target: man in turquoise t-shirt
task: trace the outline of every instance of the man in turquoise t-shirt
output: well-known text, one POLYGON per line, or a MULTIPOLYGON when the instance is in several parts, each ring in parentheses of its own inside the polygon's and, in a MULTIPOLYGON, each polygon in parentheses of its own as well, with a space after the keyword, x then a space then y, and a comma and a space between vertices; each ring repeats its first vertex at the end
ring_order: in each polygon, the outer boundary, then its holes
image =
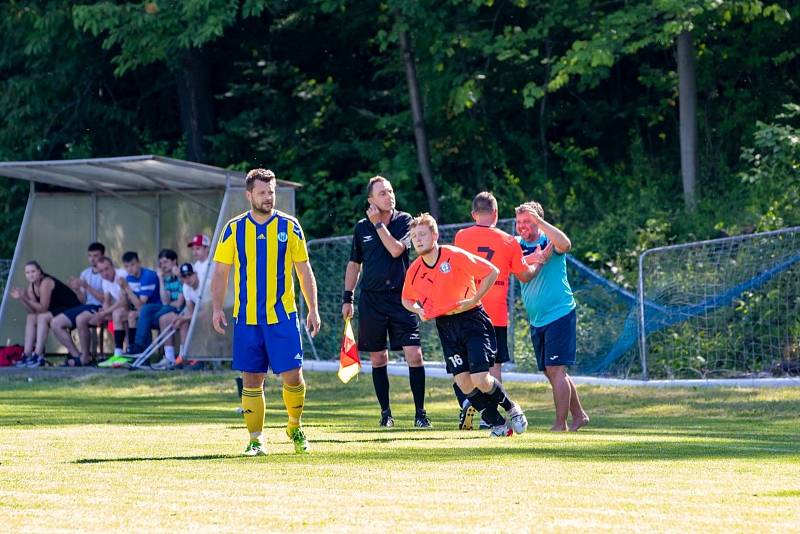
POLYGON ((541 264, 535 277, 528 282, 522 284, 522 299, 527 311, 531 325, 531 337, 539 368, 547 377, 552 387, 556 413, 552 431, 575 431, 589 423, 589 418, 583 409, 574 383, 567 373, 567 367, 575 364, 576 348, 576 305, 567 276, 566 253, 571 249, 571 242, 564 232, 544 220, 542 206, 535 202, 526 202, 516 208, 516 225, 519 241, 527 262, 541 264), (571 413, 573 422, 567 427, 567 416, 571 413))

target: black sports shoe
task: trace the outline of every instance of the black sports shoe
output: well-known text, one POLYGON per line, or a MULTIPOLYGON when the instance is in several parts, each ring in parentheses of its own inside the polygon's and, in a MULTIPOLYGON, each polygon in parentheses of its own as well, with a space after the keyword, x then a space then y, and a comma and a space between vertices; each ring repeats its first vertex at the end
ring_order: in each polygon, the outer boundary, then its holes
POLYGON ((424 409, 416 413, 414 426, 418 428, 431 429, 432 425, 424 409))
POLYGON ((390 410, 385 410, 381 412, 380 426, 390 428, 394 426, 394 420, 390 410))

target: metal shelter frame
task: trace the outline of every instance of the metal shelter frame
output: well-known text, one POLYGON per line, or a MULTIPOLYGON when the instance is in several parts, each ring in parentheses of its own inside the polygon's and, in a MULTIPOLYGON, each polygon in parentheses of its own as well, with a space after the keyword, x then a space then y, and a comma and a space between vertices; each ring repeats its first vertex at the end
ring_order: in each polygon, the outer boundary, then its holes
MULTIPOLYGON (((107 195, 152 217, 155 222, 154 250, 161 249, 161 194, 170 194, 191 203, 200 209, 217 215, 210 252, 211 258, 222 227, 226 221, 226 212, 231 204, 231 191, 244 193, 246 173, 204 164, 154 155, 139 155, 120 157, 62 160, 0 162, 0 176, 30 181, 31 186, 7 281, 0 303, 0 327, 6 324, 9 295, 14 275, 20 267, 23 245, 32 222, 34 201, 37 196, 82 193, 89 194, 91 202, 90 242, 98 239, 98 194, 107 195), (222 193, 222 203, 216 207, 198 196, 212 192, 222 193), (136 194, 150 194, 155 196, 156 210, 137 201, 136 194), (57 187, 51 192, 37 191, 36 183, 57 187)), ((294 191, 302 184, 284 180, 277 180, 278 191, 290 191, 290 205, 283 205, 281 209, 294 214, 294 191)), ((184 345, 190 347, 201 305, 196 305, 184 345)), ((211 270, 201 282, 201 295, 204 293, 211 270)))

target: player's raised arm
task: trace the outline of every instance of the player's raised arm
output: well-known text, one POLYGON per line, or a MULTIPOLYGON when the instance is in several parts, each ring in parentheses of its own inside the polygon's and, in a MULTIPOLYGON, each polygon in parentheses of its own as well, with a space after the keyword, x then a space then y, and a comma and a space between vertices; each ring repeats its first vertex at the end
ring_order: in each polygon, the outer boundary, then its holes
POLYGON ((300 282, 301 290, 304 296, 308 309, 306 325, 309 332, 312 337, 316 336, 320 329, 321 325, 321 321, 318 309, 317 296, 317 287, 315 278, 309 261, 295 262, 295 266, 300 282))

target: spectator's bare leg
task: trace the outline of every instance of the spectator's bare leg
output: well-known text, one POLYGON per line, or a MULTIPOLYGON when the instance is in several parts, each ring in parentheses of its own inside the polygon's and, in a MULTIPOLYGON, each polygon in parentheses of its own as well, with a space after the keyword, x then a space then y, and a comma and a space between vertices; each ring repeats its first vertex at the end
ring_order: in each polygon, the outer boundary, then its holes
POLYGON ((26 354, 33 354, 36 337, 37 325, 37 314, 32 313, 27 314, 25 331, 24 352, 26 354))
POLYGON ((572 417, 572 422, 569 427, 569 431, 576 431, 588 424, 590 420, 582 406, 578 395, 575 383, 569 375, 566 375, 568 383, 569 381, 571 394, 570 399, 570 410, 572 417))
POLYGON ((67 350, 70 356, 75 357, 79 357, 80 353, 74 342, 70 332, 71 324, 69 319, 65 314, 60 314, 51 320, 51 328, 55 337, 67 350))
POLYGON ((182 322, 180 328, 180 348, 179 355, 182 356, 185 349, 185 342, 187 338, 190 322, 182 322))
POLYGON ((76 318, 76 325, 78 330, 81 353, 81 364, 87 364, 91 362, 91 357, 89 352, 91 341, 90 322, 94 314, 88 311, 80 313, 76 318))
POLYGON ((118 308, 112 312, 112 318, 114 325, 114 336, 115 354, 122 354, 125 336, 127 329, 127 324, 128 310, 122 308, 118 308))
POLYGON ((567 426, 566 418, 569 412, 571 392, 570 384, 567 378, 564 366, 552 366, 546 368, 545 372, 552 386, 556 415, 551 431, 567 431, 567 426))
POLYGON ((36 316, 36 339, 35 352, 38 354, 43 356, 45 353, 47 337, 48 336, 50 323, 53 317, 49 311, 44 313, 41 313, 36 316))
MULTIPOLYGON (((159 329, 162 333, 168 327, 177 316, 174 312, 170 312, 161 316, 158 320, 159 324, 159 329)), ((164 347, 174 347, 174 342, 173 340, 174 336, 170 336, 165 342, 164 347)))

